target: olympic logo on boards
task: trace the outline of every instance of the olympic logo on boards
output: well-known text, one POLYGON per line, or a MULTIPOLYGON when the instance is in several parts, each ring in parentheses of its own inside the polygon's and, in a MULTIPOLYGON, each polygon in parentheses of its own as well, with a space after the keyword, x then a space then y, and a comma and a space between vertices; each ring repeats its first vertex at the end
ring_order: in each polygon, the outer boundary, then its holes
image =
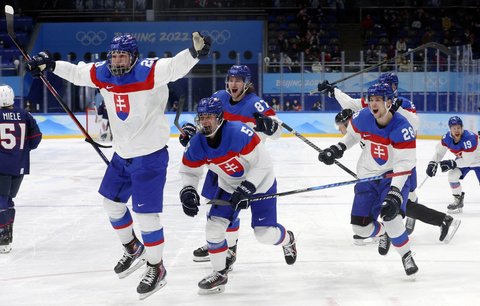
POLYGON ((107 37, 107 34, 103 31, 96 32, 92 31, 84 32, 85 31, 80 31, 76 33, 76 38, 82 45, 87 46, 91 45, 96 46, 100 45, 107 37))
POLYGON ((222 31, 216 30, 207 31, 209 30, 204 30, 200 33, 204 36, 210 36, 214 44, 222 45, 223 44, 228 40, 231 38, 231 32, 228 30, 220 30, 222 31))

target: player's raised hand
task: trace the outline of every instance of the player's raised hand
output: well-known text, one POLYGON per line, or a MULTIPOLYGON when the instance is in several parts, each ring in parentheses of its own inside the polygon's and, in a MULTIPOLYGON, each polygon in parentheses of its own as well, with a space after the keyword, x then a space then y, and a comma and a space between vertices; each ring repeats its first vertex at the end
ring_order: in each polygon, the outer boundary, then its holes
POLYGON ((183 147, 186 147, 190 140, 196 133, 197 131, 195 125, 192 124, 187 122, 188 123, 183 124, 182 127, 184 134, 180 134, 179 139, 179 140, 183 147))
POLYGON ((48 51, 42 51, 32 57, 32 59, 28 61, 25 65, 25 67, 26 71, 30 73, 31 75, 35 77, 39 77, 42 73, 44 71, 53 71, 55 67, 55 60, 53 59, 48 51))
POLYGON ((198 32, 193 32, 192 35, 192 46, 193 47, 189 48, 190 52, 194 58, 199 58, 201 59, 207 57, 210 52, 211 42, 211 38, 208 36, 203 36, 198 32))
POLYGON ((269 136, 273 135, 277 130, 279 126, 278 122, 272 118, 270 117, 257 112, 256 112, 252 115, 254 115, 256 123, 254 130, 258 132, 261 132, 269 136))
POLYGON ((333 98, 335 97, 334 92, 335 86, 330 84, 327 79, 321 83, 318 84, 317 88, 318 92, 325 94, 327 94, 328 97, 333 98))

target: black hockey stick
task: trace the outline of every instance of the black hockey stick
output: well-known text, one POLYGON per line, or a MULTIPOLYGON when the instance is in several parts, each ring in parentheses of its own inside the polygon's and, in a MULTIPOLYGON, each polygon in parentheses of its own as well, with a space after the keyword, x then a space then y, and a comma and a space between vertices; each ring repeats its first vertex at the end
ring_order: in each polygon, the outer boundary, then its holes
MULTIPOLYGON (((320 153, 324 151, 320 149, 320 148, 310 141, 305 137, 283 122, 281 122, 281 126, 283 127, 290 132, 291 132, 296 136, 320 153)), ((335 164, 355 178, 358 179, 357 175, 352 171, 342 164, 336 160, 334 162, 335 164)))
POLYGON ((184 98, 180 97, 179 100, 177 107, 176 114, 174 120, 174 124, 183 136, 185 136, 185 133, 179 124, 179 120, 181 113, 183 110, 184 98))
MULTIPOLYGON (((63 101, 61 97, 55 89, 43 74, 40 74, 40 78, 49 91, 50 91, 64 110, 70 117, 75 123, 85 137, 87 142, 90 143, 95 150, 100 156, 107 165, 110 164, 108 160, 101 150, 99 149, 99 145, 94 141, 81 124, 72 112, 68 107, 63 101)), ((14 30, 14 10, 12 6, 6 4, 5 8, 5 12, 7 27, 7 31, 9 36, 22 55, 28 62, 31 58, 23 49, 16 40, 16 36, 14 30)))
MULTIPOLYGON (((333 183, 325 185, 322 185, 305 188, 293 190, 285 192, 259 196, 250 198, 244 201, 250 202, 269 199, 284 196, 313 191, 325 189, 342 186, 353 184, 366 182, 399 176, 409 175, 413 172, 409 171, 403 171, 401 172, 393 173, 389 173, 372 177, 348 181, 333 183)), ((207 202, 207 204, 224 206, 231 205, 231 202, 223 200, 218 199, 214 199, 207 202)))
MULTIPOLYGON (((399 54, 396 56, 364 69, 350 75, 334 82, 329 85, 335 85, 349 79, 361 74, 372 70, 385 64, 405 57, 413 53, 423 50, 427 48, 433 48, 438 50, 450 56, 454 56, 453 52, 444 45, 435 42, 431 42, 418 46, 417 48, 411 49, 406 52, 399 54)), ((317 89, 315 89, 311 91, 308 93, 310 94, 320 93, 317 89)))

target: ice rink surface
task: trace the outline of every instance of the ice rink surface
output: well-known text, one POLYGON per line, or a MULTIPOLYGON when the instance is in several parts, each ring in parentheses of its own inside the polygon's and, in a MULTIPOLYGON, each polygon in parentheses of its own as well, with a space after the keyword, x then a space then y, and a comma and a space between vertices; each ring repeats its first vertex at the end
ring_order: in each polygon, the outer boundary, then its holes
MULTIPOLYGON (((480 305, 480 187, 473 172, 461 183, 466 194, 464 213, 456 216, 463 222, 450 244, 439 243, 440 228, 418 222, 411 239, 416 262, 420 269, 415 282, 406 277, 400 257, 392 247, 386 257, 379 256, 375 245, 355 246, 352 241, 352 230, 350 224, 350 209, 353 197, 353 185, 333 188, 278 198, 278 221, 296 234, 298 255, 297 263, 291 267, 285 264, 281 247, 262 245, 256 241, 250 226, 250 212, 242 211, 238 256, 224 293, 218 295, 202 296, 197 295, 197 282, 212 271, 209 263, 192 262, 192 250, 204 244, 204 233, 206 205, 202 205, 199 215, 195 219, 184 215, 178 197, 181 184, 178 169, 183 149, 174 137, 169 141, 170 163, 162 216, 166 239, 164 261, 168 274, 166 287, 143 301, 138 300, 136 289, 144 269, 140 269, 125 279, 119 280, 112 270, 124 251, 102 208, 102 199, 97 191, 106 166, 89 144, 80 139, 44 140, 32 154, 32 173, 25 178, 16 201, 16 215, 13 248, 10 254, 0 254, 0 305, 282 305, 366 305, 370 306, 459 305, 480 305)), ((297 138, 284 138, 266 143, 275 164, 279 192, 353 179, 336 165, 326 166, 317 161, 317 152, 297 138)), ((428 179, 418 192, 420 202, 440 211, 445 211, 452 198, 446 174, 439 172, 436 177, 428 179)), ((425 169, 438 141, 420 140, 417 145, 419 184, 425 177, 425 169)), ((360 147, 346 152, 340 162, 354 171, 360 147)), ((311 138, 313 142, 323 149, 339 140, 334 138, 311 138)), ((112 149, 104 149, 105 154, 110 157, 112 149)))

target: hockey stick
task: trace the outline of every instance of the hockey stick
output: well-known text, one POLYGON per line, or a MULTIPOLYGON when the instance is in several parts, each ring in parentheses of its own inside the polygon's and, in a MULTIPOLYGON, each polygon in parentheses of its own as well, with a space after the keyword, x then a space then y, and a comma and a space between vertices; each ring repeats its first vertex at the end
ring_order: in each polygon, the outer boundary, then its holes
POLYGON ((174 120, 174 124, 183 136, 185 136, 185 133, 179 124, 179 120, 181 113, 183 110, 184 98, 180 98, 178 104, 175 117, 174 120))
POLYGON ((426 176, 425 178, 417 188, 418 189, 420 189, 424 184, 429 177, 430 176, 426 176))
MULTIPOLYGON (((315 150, 320 153, 324 151, 320 149, 320 148, 292 128, 288 125, 283 122, 281 122, 281 126, 287 130, 292 133, 306 143, 311 147, 315 149, 315 150)), ((358 179, 357 175, 352 171, 342 164, 336 160, 333 162, 342 169, 348 173, 355 178, 358 179)))
MULTIPOLYGON (((44 84, 56 99, 61 106, 70 117, 75 123, 85 137, 87 142, 90 143, 95 150, 100 156, 107 165, 110 164, 108 160, 101 150, 99 149, 99 145, 94 141, 81 124, 72 112, 68 107, 63 101, 61 97, 55 89, 43 74, 40 74, 40 78, 44 84)), ((12 6, 6 4, 5 8, 5 12, 7 27, 7 31, 9 36, 15 45, 22 55, 28 62, 31 58, 23 49, 16 40, 16 36, 14 30, 14 10, 12 6)))
MULTIPOLYGON (((430 42, 419 46, 417 48, 411 49, 406 52, 399 54, 396 56, 364 69, 350 75, 334 82, 329 85, 335 85, 349 79, 361 74, 372 70, 385 64, 405 57, 413 53, 423 50, 427 48, 433 48, 438 50, 450 56, 454 55, 452 51, 450 50, 444 45, 434 42, 430 42)), ((320 92, 316 89, 309 91, 310 95, 320 92)))
MULTIPOLYGON (((269 199, 284 196, 313 191, 330 188, 348 185, 353 184, 366 182, 399 176, 409 175, 413 172, 409 171, 401 171, 403 172, 392 173, 388 173, 381 175, 360 179, 329 184, 325 185, 316 186, 300 189, 293 190, 285 192, 259 196, 251 198, 244 200, 250 202, 269 199)), ((207 202, 207 204, 224 206, 231 205, 231 202, 223 200, 218 199, 214 199, 207 202)))

